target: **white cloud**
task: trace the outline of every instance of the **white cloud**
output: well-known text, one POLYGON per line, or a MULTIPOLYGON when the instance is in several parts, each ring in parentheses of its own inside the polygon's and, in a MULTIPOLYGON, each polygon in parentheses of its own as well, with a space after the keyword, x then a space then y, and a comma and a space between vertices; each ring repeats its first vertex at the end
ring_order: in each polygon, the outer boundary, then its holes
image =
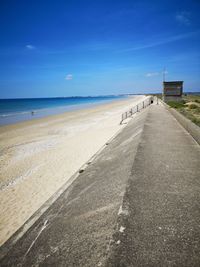
POLYGON ((26 48, 30 50, 36 49, 35 48, 35 46, 29 44, 25 46, 27 47, 26 48))
POLYGON ((190 19, 190 13, 185 11, 184 11, 177 13, 175 17, 178 22, 183 25, 189 26, 191 24, 190 19))
POLYGON ((154 72, 152 73, 148 73, 147 72, 146 77, 151 77, 158 76, 160 74, 158 72, 154 72))
POLYGON ((71 74, 67 74, 65 78, 67 80, 72 80, 73 79, 73 75, 71 74))

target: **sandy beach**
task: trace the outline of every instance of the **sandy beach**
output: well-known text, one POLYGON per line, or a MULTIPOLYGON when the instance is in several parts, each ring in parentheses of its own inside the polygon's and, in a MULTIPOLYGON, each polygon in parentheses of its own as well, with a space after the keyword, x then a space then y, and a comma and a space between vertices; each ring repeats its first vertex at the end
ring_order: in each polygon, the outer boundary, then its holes
POLYGON ((121 114, 133 106, 145 99, 145 96, 136 96, 89 108, 65 113, 40 119, 19 123, 14 125, 4 126, 0 127, 0 201, 1 205, 0 210, 0 246, 36 211, 40 208, 43 203, 47 200, 85 163, 112 137, 127 124, 119 125, 121 114))

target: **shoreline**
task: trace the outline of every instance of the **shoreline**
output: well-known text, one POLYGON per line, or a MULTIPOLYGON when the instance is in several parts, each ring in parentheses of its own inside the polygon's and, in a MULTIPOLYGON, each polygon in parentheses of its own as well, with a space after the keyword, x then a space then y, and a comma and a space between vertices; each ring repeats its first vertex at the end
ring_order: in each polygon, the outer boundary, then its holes
POLYGON ((137 95, 135 96, 129 96, 125 98, 121 99, 111 100, 107 102, 103 102, 93 103, 89 105, 88 104, 84 104, 87 106, 83 107, 77 108, 66 111, 64 111, 60 113, 55 114, 51 114, 41 117, 35 118, 37 117, 35 117, 31 119, 20 121, 15 123, 5 124, 0 125, 0 133, 5 130, 9 130, 9 128, 16 127, 21 127, 31 125, 38 122, 39 123, 45 121, 49 121, 59 119, 64 116, 70 115, 74 115, 82 111, 91 111, 95 109, 96 108, 100 107, 100 108, 105 106, 106 105, 114 104, 123 101, 129 101, 130 99, 134 99, 139 96, 139 97, 142 95, 137 95))
POLYGON ((1 188, 0 193, 0 202, 2 203, 0 213, 0 246, 21 226, 30 218, 32 214, 38 210, 58 189, 62 187, 79 168, 83 165, 113 136, 126 125, 119 125, 121 113, 145 99, 145 95, 136 97, 119 100, 86 109, 67 112, 38 119, 0 127, 1 168, 0 175, 1 188))
MULTIPOLYGON (((0 114, 0 127, 3 126, 15 124, 22 122, 31 121, 36 119, 45 118, 51 116, 62 114, 64 113, 73 111, 86 109, 95 107, 99 105, 108 104, 117 101, 123 100, 128 98, 130 96, 122 96, 118 98, 114 98, 102 99, 100 100, 95 102, 94 99, 92 102, 68 104, 67 103, 62 105, 45 107, 41 108, 33 108, 26 110, 20 111, 13 113, 4 114, 0 114)), ((95 98, 96 97, 91 97, 91 99, 95 98)))

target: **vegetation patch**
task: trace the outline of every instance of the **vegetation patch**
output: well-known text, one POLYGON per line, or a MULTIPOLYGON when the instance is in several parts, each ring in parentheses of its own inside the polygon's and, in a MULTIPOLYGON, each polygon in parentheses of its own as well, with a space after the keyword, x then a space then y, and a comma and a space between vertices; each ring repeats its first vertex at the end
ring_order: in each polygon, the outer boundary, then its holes
POLYGON ((168 105, 173 108, 178 109, 183 108, 185 104, 185 101, 179 101, 181 102, 174 101, 170 101, 166 103, 168 104, 168 105))
POLYGON ((192 103, 191 105, 190 103, 189 107, 188 105, 189 109, 197 109, 198 107, 198 105, 192 103))
POLYGON ((197 125, 200 126, 200 95, 184 95, 182 101, 178 102, 174 101, 170 101, 166 103, 171 107, 174 108, 197 125))

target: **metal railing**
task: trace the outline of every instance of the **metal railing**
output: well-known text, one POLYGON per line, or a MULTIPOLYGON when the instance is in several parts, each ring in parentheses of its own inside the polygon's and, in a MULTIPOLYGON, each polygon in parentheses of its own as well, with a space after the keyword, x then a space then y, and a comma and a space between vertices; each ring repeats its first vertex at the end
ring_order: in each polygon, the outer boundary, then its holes
POLYGON ((148 106, 152 103, 153 103, 153 97, 150 97, 146 99, 140 103, 130 109, 129 111, 125 112, 122 114, 120 124, 122 124, 122 122, 126 119, 130 117, 134 114, 147 107, 148 106))

